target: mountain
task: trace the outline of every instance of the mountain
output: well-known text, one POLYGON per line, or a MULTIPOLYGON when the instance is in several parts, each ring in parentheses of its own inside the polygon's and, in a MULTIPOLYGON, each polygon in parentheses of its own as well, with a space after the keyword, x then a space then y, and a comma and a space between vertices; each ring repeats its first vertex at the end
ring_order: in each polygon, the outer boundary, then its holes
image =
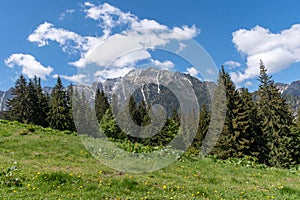
POLYGON ((300 97, 300 80, 296 81, 295 81, 290 84, 277 83, 276 85, 282 93, 284 95, 300 97))
POLYGON ((11 95, 12 88, 8 89, 10 90, 4 91, 0 91, 0 111, 7 111, 8 109, 8 107, 6 105, 7 100, 12 98, 12 93, 11 95))
MULTIPOLYGON (((176 100, 176 95, 174 96, 170 90, 161 83, 163 82, 169 84, 172 82, 183 85, 188 84, 192 88, 195 93, 197 97, 199 106, 210 101, 210 97, 209 92, 214 90, 215 83, 211 82, 204 82, 188 74, 177 72, 168 73, 167 71, 154 69, 153 67, 148 69, 143 69, 133 70, 126 75, 125 77, 121 78, 108 79, 103 82, 96 82, 92 84, 92 89, 98 88, 104 91, 110 100, 111 99, 116 88, 120 88, 127 81, 133 81, 137 82, 136 78, 142 78, 144 82, 148 82, 148 84, 145 84, 141 87, 135 88, 135 91, 132 91, 136 100, 139 101, 146 99, 147 103, 150 103, 156 99, 157 103, 162 103, 166 105, 168 110, 175 107, 178 108, 179 104, 178 100, 176 100), (155 77, 160 75, 160 80, 155 77), (168 101, 165 100, 168 98, 168 101)), ((294 110, 298 110, 300 99, 300 80, 292 82, 291 84, 280 83, 276 83, 276 86, 282 94, 291 105, 294 110)), ((12 88, 7 91, 0 91, 0 111, 7 111, 6 101, 12 97, 11 92, 12 88)), ((46 93, 51 94, 52 90, 52 87, 47 86, 43 88, 43 92, 46 93)), ((256 99, 256 93, 258 92, 253 92, 254 99, 256 99)), ((183 92, 185 87, 181 86, 183 92)))
POLYGON ((296 81, 295 81, 290 84, 278 83, 276 83, 276 86, 285 98, 287 102, 291 105, 292 109, 294 112, 294 114, 296 114, 299 107, 300 99, 300 80, 296 81))
POLYGON ((131 71, 124 77, 121 79, 117 79, 113 84, 113 80, 109 80, 105 82, 101 85, 107 90, 103 90, 110 95, 107 96, 112 96, 112 92, 116 94, 117 101, 119 105, 124 104, 124 106, 131 94, 138 103, 144 100, 145 103, 152 106, 158 104, 165 108, 166 113, 170 116, 173 110, 187 109, 191 109, 198 103, 199 107, 210 102, 210 95, 209 91, 214 89, 214 83, 210 82, 203 82, 196 78, 189 75, 178 72, 172 72, 165 70, 161 70, 154 68, 150 68, 146 69, 136 69, 131 71), (108 85, 110 87, 104 87, 108 85))

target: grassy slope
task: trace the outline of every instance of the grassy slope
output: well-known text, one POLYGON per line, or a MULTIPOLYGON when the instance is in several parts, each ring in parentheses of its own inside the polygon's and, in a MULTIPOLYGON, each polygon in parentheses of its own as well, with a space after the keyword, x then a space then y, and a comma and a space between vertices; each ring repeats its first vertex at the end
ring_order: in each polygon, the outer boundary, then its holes
POLYGON ((300 172, 290 170, 249 168, 217 162, 209 158, 193 161, 185 159, 176 162, 168 167, 155 172, 144 174, 133 174, 121 173, 101 164, 86 151, 78 137, 49 129, 22 125, 14 122, 0 121, 0 173, 16 164, 18 170, 13 172, 11 176, 0 176, 0 199, 108 199, 207 199, 300 199, 300 172))

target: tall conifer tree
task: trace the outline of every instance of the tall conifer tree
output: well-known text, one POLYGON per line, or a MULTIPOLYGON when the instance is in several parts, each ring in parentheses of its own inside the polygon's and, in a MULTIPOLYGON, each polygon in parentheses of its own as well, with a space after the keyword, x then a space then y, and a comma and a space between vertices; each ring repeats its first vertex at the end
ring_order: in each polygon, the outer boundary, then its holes
POLYGON ((105 94, 103 90, 100 91, 99 87, 96 91, 95 102, 95 110, 98 121, 102 121, 101 120, 103 116, 106 112, 109 109, 110 105, 108 101, 108 99, 105 94))
POLYGON ((21 74, 19 78, 18 78, 12 91, 12 94, 13 98, 8 100, 7 103, 8 108, 9 106, 9 117, 11 120, 15 120, 22 123, 26 123, 28 122, 27 118, 29 115, 30 107, 29 109, 28 100, 28 95, 27 82, 24 76, 21 74))
POLYGON ((68 96, 67 92, 64 87, 60 78, 61 77, 57 77, 57 82, 54 88, 53 89, 51 96, 50 105, 50 110, 48 116, 49 123, 51 128, 61 130, 66 130, 70 129, 70 121, 72 120, 70 114, 70 108, 68 96))
POLYGON ((260 65, 260 75, 258 79, 260 83, 258 93, 259 97, 258 106, 258 114, 262 123, 263 138, 265 142, 264 150, 262 153, 263 162, 271 166, 284 167, 294 164, 294 160, 291 153, 292 149, 289 148, 289 142, 293 137, 290 129, 293 124, 293 117, 285 100, 281 95, 279 91, 276 87, 272 78, 272 76, 267 75, 267 70, 265 66, 261 60, 260 65))

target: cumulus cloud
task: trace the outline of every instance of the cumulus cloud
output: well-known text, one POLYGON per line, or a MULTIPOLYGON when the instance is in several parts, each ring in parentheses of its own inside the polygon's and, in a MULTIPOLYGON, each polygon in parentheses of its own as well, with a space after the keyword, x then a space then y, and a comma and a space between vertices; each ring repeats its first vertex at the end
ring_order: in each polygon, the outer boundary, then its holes
POLYGON ((44 24, 39 25, 33 33, 28 36, 28 40, 31 42, 35 43, 40 47, 42 47, 49 44, 49 41, 57 42, 62 48, 63 51, 69 53, 73 53, 74 51, 78 51, 82 53, 86 52, 89 50, 102 43, 106 35, 102 37, 97 37, 87 36, 85 37, 71 31, 66 30, 61 28, 55 28, 53 24, 46 22, 42 23, 44 24))
MULTIPOLYGON (((161 62, 153 59, 149 50, 165 46, 171 41, 177 40, 179 44, 179 51, 185 48, 183 41, 191 39, 197 36, 200 32, 196 26, 168 27, 154 20, 148 19, 140 19, 135 15, 129 12, 124 12, 117 8, 107 3, 97 4, 86 2, 83 5, 83 10, 86 18, 98 22, 102 32, 99 36, 84 36, 68 30, 60 28, 56 28, 53 24, 46 22, 39 25, 28 38, 29 41, 35 43, 40 47, 46 46, 51 42, 59 43, 63 51, 69 54, 80 54, 80 59, 68 63, 79 68, 84 68, 90 64, 96 64, 100 69, 104 69, 109 66, 109 70, 105 70, 101 73, 96 73, 97 76, 109 78, 122 76, 133 68, 139 61, 147 59, 164 69, 174 68, 174 64, 170 61, 161 62), (110 68, 115 66, 115 69, 110 68)), ((70 80, 75 77, 64 77, 70 80)))
POLYGON ((51 77, 53 78, 58 78, 58 76, 66 80, 77 83, 82 83, 82 81, 85 77, 86 79, 86 75, 82 74, 72 75, 73 76, 61 75, 56 74, 51 77))
MULTIPOLYGON (((135 63, 146 58, 150 58, 150 54, 148 50, 153 49, 164 46, 172 40, 176 40, 180 41, 190 39, 196 35, 191 34, 193 28, 189 29, 185 35, 181 35, 182 31, 187 30, 186 28, 182 28, 178 33, 179 28, 175 31, 168 29, 162 32, 161 29, 145 29, 138 31, 132 30, 118 34, 115 34, 107 39, 104 43, 89 51, 77 61, 69 64, 79 67, 84 67, 89 64, 94 63, 100 66, 106 66, 116 59, 121 56, 129 53, 132 51, 138 50, 144 53, 139 57, 135 56, 133 61, 127 60, 129 62, 123 62, 123 67, 131 63, 135 63), (148 56, 143 56, 147 54, 148 56)), ((196 32, 196 28, 194 31, 196 32)))
POLYGON ((161 62, 158 60, 151 59, 151 63, 157 67, 162 69, 165 70, 169 70, 173 68, 174 68, 175 64, 174 66, 174 63, 168 60, 167 60, 163 62, 161 62))
POLYGON ((242 65, 238 62, 230 60, 231 61, 226 61, 224 64, 224 66, 226 66, 231 69, 233 69, 241 66, 242 65))
POLYGON ((130 12, 126 13, 121 11, 120 9, 113 6, 107 3, 102 4, 98 5, 95 5, 91 3, 84 3, 85 7, 84 12, 86 13, 86 17, 95 20, 99 21, 100 23, 99 22, 100 27, 105 28, 103 29, 109 30, 117 26, 121 26, 123 25, 130 24, 137 21, 137 17, 131 14, 130 12))
POLYGON ((262 59, 270 73, 276 73, 282 70, 288 68, 292 64, 300 61, 300 24, 296 24, 287 29, 283 30, 278 33, 273 33, 269 30, 260 26, 257 26, 250 30, 242 29, 234 32, 232 41, 237 49, 242 55, 246 56, 247 61, 247 67, 244 71, 232 72, 231 75, 233 80, 238 83, 256 77, 259 73, 259 61, 262 59))
POLYGON ((12 54, 10 57, 5 60, 5 62, 7 66, 12 68, 15 66, 20 66, 22 69, 22 73, 26 75, 30 78, 32 78, 35 76, 40 77, 40 78, 45 80, 46 78, 46 76, 50 75, 53 70, 54 69, 49 66, 45 67, 39 62, 31 55, 27 54, 12 54))
POLYGON ((109 68, 99 71, 97 71, 94 75, 94 76, 99 77, 100 80, 102 80, 114 78, 122 77, 124 76, 132 70, 135 68, 133 67, 124 67, 122 68, 109 68))
POLYGON ((190 74, 192 76, 197 76, 199 74, 198 70, 194 67, 190 67, 192 68, 188 68, 186 69, 188 74, 190 74))
POLYGON ((139 51, 134 51, 120 57, 112 63, 112 65, 117 67, 132 66, 136 65, 136 63, 140 60, 146 59, 151 57, 150 53, 148 51, 144 50, 137 50, 139 51))

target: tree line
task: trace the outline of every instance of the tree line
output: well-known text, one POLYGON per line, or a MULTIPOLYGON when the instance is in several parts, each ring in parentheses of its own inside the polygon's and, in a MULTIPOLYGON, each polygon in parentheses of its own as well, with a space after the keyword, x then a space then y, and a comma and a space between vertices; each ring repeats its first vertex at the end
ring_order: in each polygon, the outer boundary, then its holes
POLYGON ((75 126, 73 121, 72 112, 72 85, 64 87, 59 76, 56 84, 52 90, 51 95, 44 93, 41 84, 40 78, 35 77, 27 81, 23 75, 20 75, 16 82, 14 87, 12 90, 12 94, 13 98, 7 101, 7 105, 9 109, 7 116, 8 119, 17 121, 22 123, 39 125, 45 127, 50 127, 54 129, 61 130, 65 130, 76 131, 75 126))
MULTIPOLYGON (((277 167, 290 167, 300 163, 300 117, 295 117, 286 101, 275 86, 272 76, 268 75, 265 65, 261 61, 260 68, 258 95, 258 100, 254 101, 251 93, 245 88, 237 89, 229 74, 222 68, 219 73, 217 87, 222 88, 227 100, 219 99, 217 92, 214 96, 215 105, 226 103, 226 114, 224 125, 215 145, 210 153, 218 158, 225 159, 234 157, 239 158, 246 156, 250 156, 256 158, 259 163, 277 167)), ((72 104, 78 98, 85 98, 84 94, 78 95, 78 91, 73 91, 72 85, 64 87, 59 77, 50 95, 43 93, 40 81, 37 77, 27 82, 22 74, 17 81, 12 92, 13 98, 8 100, 7 104, 9 108, 9 118, 23 123, 30 123, 61 130, 67 130, 76 131, 73 119, 72 104), (72 94, 75 92, 75 98, 72 99, 72 94)), ((176 135, 189 127, 181 127, 180 114, 178 110, 174 110, 171 115, 167 117, 165 124, 159 133, 149 138, 143 138, 131 136, 120 129, 116 121, 113 108, 114 98, 108 99, 103 90, 97 89, 94 104, 91 104, 84 99, 86 109, 83 109, 85 113, 77 113, 89 117, 91 112, 90 106, 93 105, 94 107, 99 126, 105 135, 112 140, 120 142, 129 142, 132 144, 137 144, 154 147, 167 145, 176 135)), ((190 152, 200 153, 203 140, 209 134, 209 129, 212 109, 210 104, 205 104, 200 107, 198 130, 192 144, 189 148, 190 152)), ((143 127, 147 126, 151 122, 150 113, 152 107, 142 100, 137 100, 131 95, 128 105, 130 115, 134 123, 143 127)), ((185 116, 187 121, 194 116, 185 116)), ((300 108, 297 116, 300 116, 300 108)))

